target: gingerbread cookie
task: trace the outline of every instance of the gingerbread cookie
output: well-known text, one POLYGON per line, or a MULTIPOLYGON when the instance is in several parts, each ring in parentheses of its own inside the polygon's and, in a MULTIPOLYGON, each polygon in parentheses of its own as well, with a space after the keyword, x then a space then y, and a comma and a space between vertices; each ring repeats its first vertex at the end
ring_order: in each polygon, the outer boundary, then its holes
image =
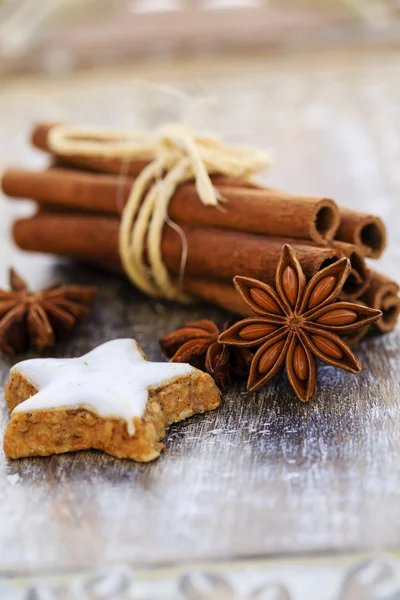
POLYGON ((98 449, 120 458, 129 458, 141 462, 150 461, 158 457, 164 446, 161 441, 165 434, 165 428, 172 423, 217 408, 220 403, 220 393, 211 376, 185 363, 153 363, 148 361, 137 342, 131 339, 120 339, 105 343, 80 358, 64 359, 34 359, 21 362, 12 368, 5 392, 5 398, 11 411, 11 419, 5 432, 4 449, 9 459, 31 456, 42 456, 86 449, 98 449))

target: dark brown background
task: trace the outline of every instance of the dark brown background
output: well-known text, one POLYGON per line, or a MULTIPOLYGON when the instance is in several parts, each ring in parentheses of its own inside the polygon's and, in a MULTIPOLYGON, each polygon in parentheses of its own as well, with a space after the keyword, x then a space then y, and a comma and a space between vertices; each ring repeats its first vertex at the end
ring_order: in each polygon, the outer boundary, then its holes
MULTIPOLYGON (((400 461, 399 360, 400 332, 365 342, 357 352, 365 367, 358 378, 321 366, 317 401, 305 407, 295 400, 284 376, 278 377, 262 392, 249 395, 243 387, 234 387, 224 396, 222 409, 172 427, 166 439, 167 452, 154 464, 138 465, 93 452, 12 462, 0 454, 0 574, 81 566, 95 566, 119 562, 158 565, 202 558, 306 554, 324 551, 385 550, 399 548, 400 461)), ((399 279, 400 234, 400 62, 397 50, 324 52, 317 54, 270 58, 258 56, 243 60, 181 63, 165 68, 152 66, 56 78, 2 80, 0 84, 0 166, 15 164, 41 167, 45 159, 27 146, 28 132, 33 120, 54 119, 145 128, 182 115, 183 102, 137 82, 144 78, 178 87, 198 96, 203 90, 216 96, 220 106, 204 120, 208 126, 230 135, 232 140, 273 148, 278 162, 268 179, 271 184, 302 193, 328 195, 342 203, 381 215, 389 226, 389 247, 379 267, 399 279)), ((0 199, 0 284, 6 285, 6 268, 13 263, 35 288, 57 281, 98 284, 101 292, 90 321, 54 351, 57 356, 76 356, 109 339, 125 336, 137 337, 151 360, 161 359, 156 338, 181 325, 185 319, 208 316, 222 322, 226 315, 207 306, 179 307, 149 300, 133 290, 126 281, 46 257, 22 255, 9 242, 10 221, 31 208, 0 199)), ((0 381, 3 388, 13 359, 3 356, 0 360, 0 381)), ((8 416, 3 402, 0 411, 0 427, 3 432, 8 416)))

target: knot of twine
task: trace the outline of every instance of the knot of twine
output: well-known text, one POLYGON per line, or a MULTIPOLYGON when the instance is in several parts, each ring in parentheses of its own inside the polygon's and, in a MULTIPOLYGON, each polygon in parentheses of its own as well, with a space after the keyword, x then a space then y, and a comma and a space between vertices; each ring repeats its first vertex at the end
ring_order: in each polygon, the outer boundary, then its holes
POLYGON ((193 178, 199 198, 204 205, 218 207, 221 198, 217 189, 213 185, 209 175, 219 174, 235 178, 249 178, 271 164, 271 158, 263 151, 253 148, 227 146, 216 137, 195 132, 186 126, 178 124, 169 124, 148 132, 107 130, 100 128, 76 127, 60 125, 50 129, 48 141, 51 150, 57 154, 132 160, 137 159, 150 161, 135 180, 121 217, 119 240, 119 251, 124 269, 134 285, 151 296, 178 300, 184 302, 191 299, 182 292, 182 284, 187 254, 186 239, 180 227, 168 218, 168 207, 177 186, 193 178), (166 222, 181 235, 182 249, 180 276, 177 283, 172 280, 163 261, 161 246, 163 227, 166 222), (147 255, 148 266, 145 261, 147 255))

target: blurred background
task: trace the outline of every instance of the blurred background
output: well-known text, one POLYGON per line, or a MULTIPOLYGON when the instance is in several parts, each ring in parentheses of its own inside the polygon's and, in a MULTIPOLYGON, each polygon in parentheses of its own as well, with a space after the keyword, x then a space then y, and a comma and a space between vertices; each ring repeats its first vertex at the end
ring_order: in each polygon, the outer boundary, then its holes
POLYGON ((172 61, 177 56, 211 55, 228 51, 244 52, 268 48, 274 50, 362 43, 389 43, 398 40, 400 28, 400 0, 395 0, 0 0, 0 73, 35 71, 59 72, 83 67, 119 64, 137 58, 149 57, 172 61))

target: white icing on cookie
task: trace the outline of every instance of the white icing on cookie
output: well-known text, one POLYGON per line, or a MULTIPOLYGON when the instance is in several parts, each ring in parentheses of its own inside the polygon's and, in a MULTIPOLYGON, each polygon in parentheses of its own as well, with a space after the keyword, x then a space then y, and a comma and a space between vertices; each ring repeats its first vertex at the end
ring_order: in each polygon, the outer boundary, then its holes
POLYGON ((177 377, 191 373, 196 369, 185 363, 155 363, 147 361, 142 354, 136 341, 132 339, 119 339, 102 344, 87 354, 79 358, 65 359, 33 359, 20 362, 11 369, 11 373, 18 373, 39 390, 35 395, 18 405, 13 412, 27 412, 44 409, 73 408, 83 407, 93 411, 105 418, 121 418, 126 420, 129 434, 134 435, 134 425, 132 419, 143 415, 148 399, 148 388, 161 385, 177 377))

